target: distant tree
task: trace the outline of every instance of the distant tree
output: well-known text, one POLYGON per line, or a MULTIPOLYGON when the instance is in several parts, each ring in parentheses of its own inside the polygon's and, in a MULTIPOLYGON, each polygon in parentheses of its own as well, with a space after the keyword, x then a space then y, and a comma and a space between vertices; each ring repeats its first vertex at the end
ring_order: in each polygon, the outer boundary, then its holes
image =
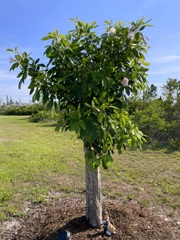
POLYGON ((142 132, 146 135, 147 144, 153 144, 158 142, 161 143, 166 141, 167 134, 166 133, 166 126, 165 117, 164 119, 165 113, 164 102, 157 99, 153 100, 145 101, 144 100, 140 100, 136 103, 136 107, 134 111, 131 116, 134 122, 139 124, 139 127, 142 132))
POLYGON ((14 102, 11 97, 9 98, 7 94, 6 97, 6 104, 7 106, 15 104, 14 103, 14 102))
POLYGON ((163 94, 166 98, 168 100, 174 102, 178 101, 178 100, 180 97, 180 80, 169 78, 166 82, 163 87, 163 94))
POLYGON ((6 94, 6 104, 8 107, 9 103, 9 98, 6 94))
POLYGON ((13 100, 10 96, 9 105, 13 105, 14 103, 14 101, 13 100))
POLYGON ((1 99, 0 97, 0 107, 4 104, 3 101, 2 97, 1 99))
POLYGON ((113 161, 112 154, 116 147, 120 153, 123 147, 127 144, 131 146, 140 146, 144 140, 142 132, 132 123, 127 113, 123 108, 126 95, 137 94, 138 90, 143 90, 147 82, 146 78, 148 70, 144 55, 147 51, 148 46, 142 33, 143 29, 150 24, 141 19, 135 23, 133 22, 128 26, 122 25, 119 20, 114 26, 111 22, 104 21, 107 25, 106 32, 98 36, 94 30, 97 27, 96 22, 90 23, 85 23, 76 19, 75 21, 75 29, 69 31, 67 35, 59 34, 57 30, 50 32, 42 40, 52 40, 51 44, 47 46, 44 53, 48 60, 47 65, 39 63, 39 59, 35 60, 25 52, 19 53, 17 49, 8 51, 15 53, 14 62, 10 70, 20 67, 20 73, 16 76, 20 79, 19 88, 23 84, 28 75, 31 79, 29 84, 30 94, 33 94, 33 101, 38 101, 42 98, 42 103, 47 104, 50 109, 59 107, 62 113, 56 129, 75 131, 78 137, 84 142, 84 146, 86 163, 86 217, 93 226, 100 227, 102 218, 101 182, 100 177, 100 164, 107 170, 109 162, 113 161))
POLYGON ((153 98, 157 97, 157 86, 156 86, 153 84, 151 84, 145 92, 144 90, 143 96, 143 100, 147 101, 151 99, 155 99, 153 98))

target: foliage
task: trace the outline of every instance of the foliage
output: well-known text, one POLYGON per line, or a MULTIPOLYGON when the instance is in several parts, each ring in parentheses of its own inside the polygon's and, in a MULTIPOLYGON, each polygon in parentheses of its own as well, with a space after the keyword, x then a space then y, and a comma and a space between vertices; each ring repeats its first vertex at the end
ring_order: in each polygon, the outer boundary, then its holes
POLYGON ((102 35, 98 36, 95 31, 97 27, 96 22, 90 23, 85 23, 77 19, 73 21, 76 27, 65 35, 60 34, 57 30, 50 32, 42 40, 44 41, 51 40, 50 45, 47 45, 44 54, 48 59, 48 64, 44 64, 40 63, 40 59, 35 60, 25 52, 21 53, 17 50, 7 49, 15 54, 14 62, 9 70, 20 68, 20 72, 17 76, 19 79, 19 89, 29 75, 31 79, 29 86, 30 94, 33 94, 33 101, 39 101, 42 97, 42 102, 48 105, 49 109, 58 107, 63 113, 63 126, 60 120, 56 129, 68 130, 75 131, 78 137, 82 139, 88 149, 87 156, 92 167, 95 168, 102 164, 105 169, 109 161, 112 161, 112 154, 116 146, 121 153, 121 149, 127 144, 131 146, 135 145, 139 146, 144 140, 142 132, 138 130, 137 126, 132 123, 127 112, 123 110, 123 106, 126 101, 127 96, 131 94, 137 94, 138 90, 143 90, 147 82, 146 78, 149 64, 145 60, 144 55, 147 51, 148 46, 142 32, 146 26, 151 26, 142 19, 125 26, 119 21, 115 24, 105 21, 107 27, 102 35))
POLYGON ((144 133, 146 136, 148 143, 152 143, 156 138, 156 141, 165 141, 165 131, 166 126, 165 121, 163 118, 164 114, 164 110, 162 107, 162 102, 159 100, 151 100, 147 102, 142 101, 144 100, 139 100, 139 105, 140 106, 136 107, 135 111, 132 115, 133 120, 138 123, 139 123, 140 128, 144 133), (140 104, 141 102, 141 106, 140 104))
POLYGON ((168 100, 173 102, 176 101, 174 102, 178 101, 179 98, 180 100, 180 81, 179 81, 176 79, 169 78, 164 85, 163 88, 164 91, 163 94, 166 98, 168 100))
POLYGON ((157 97, 157 87, 153 84, 152 84, 149 86, 148 87, 146 91, 144 91, 143 96, 143 100, 147 101, 151 99, 155 99, 153 98, 157 97))
POLYGON ((56 112, 53 108, 51 111, 46 109, 46 108, 43 110, 41 110, 36 113, 34 113, 30 116, 29 120, 31 121, 29 122, 40 122, 44 121, 48 122, 49 120, 49 122, 57 120, 57 118, 60 119, 60 115, 61 117, 62 113, 56 113, 56 112))
POLYGON ((146 135, 147 143, 150 146, 155 146, 160 145, 173 148, 177 150, 180 149, 180 106, 180 99, 178 93, 179 86, 180 85, 176 84, 180 82, 175 79, 169 79, 163 87, 164 91, 163 94, 165 99, 160 97, 155 99, 154 98, 144 98, 144 94, 141 98, 129 98, 128 105, 128 111, 135 123, 138 123, 142 132, 146 135))
POLYGON ((0 111, 0 115, 29 115, 38 113, 40 111, 45 110, 45 106, 41 105, 43 104, 39 104, 35 103, 37 104, 33 104, 17 105, 12 105, 14 104, 9 105, 5 105, 1 106, 0 111))
POLYGON ((51 116, 50 112, 46 111, 40 111, 37 113, 35 113, 31 115, 29 120, 32 122, 39 122, 50 119, 51 117, 51 116))

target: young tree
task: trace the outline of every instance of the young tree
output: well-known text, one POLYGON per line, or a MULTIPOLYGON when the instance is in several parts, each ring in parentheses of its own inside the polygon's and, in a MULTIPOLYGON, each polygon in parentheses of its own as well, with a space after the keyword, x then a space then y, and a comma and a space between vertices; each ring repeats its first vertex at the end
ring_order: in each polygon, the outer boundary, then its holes
POLYGON ((156 96, 157 98, 157 86, 156 86, 153 84, 152 84, 149 86, 148 87, 146 91, 144 91, 143 96, 144 97, 142 97, 144 101, 148 101, 155 98, 156 96))
POLYGON ((4 105, 3 100, 0 96, 0 107, 2 107, 4 105))
POLYGON ((163 87, 163 95, 167 98, 165 99, 173 102, 177 102, 180 96, 180 80, 175 79, 171 78, 169 78, 166 82, 163 87))
POLYGON ((39 63, 40 59, 35 60, 25 52, 21 53, 15 48, 6 50, 15 53, 14 61, 10 70, 20 67, 20 71, 17 76, 19 79, 19 89, 29 75, 31 80, 29 85, 30 93, 34 102, 42 99, 43 103, 48 104, 48 108, 59 107, 63 115, 63 119, 59 120, 56 129, 75 131, 78 137, 84 142, 84 146, 86 163, 86 217, 93 226, 100 227, 102 215, 100 168, 101 163, 104 169, 108 169, 108 162, 113 161, 112 155, 115 147, 120 152, 127 144, 140 146, 144 139, 142 133, 138 129, 130 120, 127 113, 122 107, 127 95, 131 93, 136 94, 139 90, 143 90, 147 82, 146 77, 147 68, 148 64, 145 60, 144 54, 148 47, 142 32, 145 27, 150 25, 141 19, 126 26, 122 25, 119 21, 114 25, 110 22, 105 21, 107 26, 106 32, 99 36, 94 30, 97 28, 96 22, 90 23, 85 23, 76 19, 74 22, 76 27, 65 35, 60 34, 57 30, 50 32, 42 40, 51 40, 51 44, 47 46, 44 54, 48 59, 47 65, 39 63))

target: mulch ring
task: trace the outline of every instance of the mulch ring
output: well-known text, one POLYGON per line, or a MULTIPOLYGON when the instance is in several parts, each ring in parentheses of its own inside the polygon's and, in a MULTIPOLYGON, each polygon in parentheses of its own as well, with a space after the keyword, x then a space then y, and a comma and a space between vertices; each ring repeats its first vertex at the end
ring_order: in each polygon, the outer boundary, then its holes
POLYGON ((49 202, 41 205, 33 204, 27 212, 27 214, 25 218, 14 220, 14 224, 11 223, 9 228, 4 224, 4 230, 0 235, 0 239, 5 240, 57 240, 58 231, 61 231, 65 229, 70 231, 71 233, 72 240, 99 239, 103 240, 105 239, 128 240, 177 240, 177 228, 175 232, 170 222, 164 220, 159 216, 152 212, 151 210, 143 208, 138 203, 126 203, 116 200, 103 199, 103 210, 108 211, 111 223, 116 227, 116 233, 110 237, 105 236, 102 230, 96 229, 91 227, 86 220, 84 215, 85 211, 85 200, 84 196, 80 196, 72 197, 72 196, 49 202))

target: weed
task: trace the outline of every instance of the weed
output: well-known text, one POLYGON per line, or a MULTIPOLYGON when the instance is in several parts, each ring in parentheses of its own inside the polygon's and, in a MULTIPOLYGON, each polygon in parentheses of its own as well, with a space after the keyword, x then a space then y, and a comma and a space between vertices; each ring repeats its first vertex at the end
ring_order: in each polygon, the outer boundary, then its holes
POLYGON ((11 196, 12 196, 12 192, 7 190, 3 190, 1 191, 0 189, 0 203, 2 203, 6 201, 10 200, 11 196))
POLYGON ((134 195, 131 193, 129 193, 126 197, 127 200, 130 201, 134 199, 134 195))
POLYGON ((145 199, 141 201, 141 206, 146 208, 146 206, 147 208, 150 204, 149 200, 145 199))

